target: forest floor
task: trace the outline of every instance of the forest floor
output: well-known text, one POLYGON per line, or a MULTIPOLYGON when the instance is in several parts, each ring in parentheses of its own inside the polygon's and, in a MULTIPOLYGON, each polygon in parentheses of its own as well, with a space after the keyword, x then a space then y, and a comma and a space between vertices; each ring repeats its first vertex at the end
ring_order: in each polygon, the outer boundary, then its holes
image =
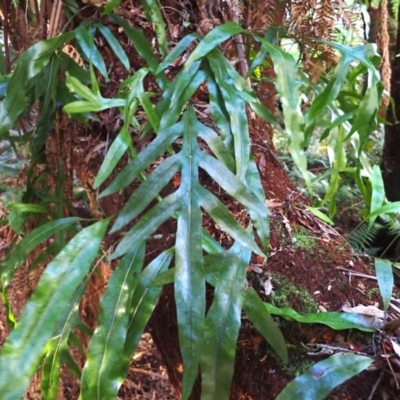
MULTIPOLYGON (((336 231, 317 220, 292 203, 285 204, 271 201, 267 204, 271 212, 271 237, 269 258, 266 266, 254 258, 249 268, 248 282, 263 296, 263 300, 271 302, 279 307, 289 306, 300 312, 311 312, 320 310, 339 311, 344 307, 376 306, 376 311, 383 308, 371 259, 354 255, 348 245, 336 231), (273 290, 267 295, 269 285, 273 290)), ((329 400, 374 400, 399 398, 400 357, 391 351, 390 340, 398 341, 399 330, 363 335, 351 330, 335 331, 325 326, 290 323, 277 319, 288 346, 290 359, 290 366, 284 366, 272 355, 266 342, 244 318, 237 349, 238 354, 246 354, 247 363, 255 365, 251 376, 258 376, 268 388, 273 388, 268 396, 264 394, 250 396, 246 398, 255 400, 272 399, 297 375, 315 363, 336 352, 360 352, 377 358, 375 370, 363 372, 330 394, 329 400), (385 360, 384 348, 391 354, 392 364, 385 360)), ((174 399, 180 398, 169 381, 165 364, 149 333, 145 332, 132 360, 128 376, 119 392, 119 400, 174 399)), ((9 289, 10 302, 17 316, 20 312, 32 292, 41 270, 31 271, 21 268, 9 289)), ((79 386, 75 377, 66 375, 62 383, 59 400, 77 400, 79 393, 79 386)), ((0 227, 0 261, 4 260, 7 248, 15 235, 7 224, 0 227)), ((4 304, 0 303, 0 348, 4 342, 9 332, 4 304)), ((40 376, 36 375, 24 399, 40 399, 40 376)), ((241 386, 247 378, 236 371, 233 384, 241 386)), ((391 319, 398 318, 398 313, 391 309, 391 319)), ((232 206, 231 211, 240 214, 240 210, 232 206)), ((232 399, 245 399, 232 393, 232 399)), ((400 297, 395 287, 395 299, 400 297)))
MULTIPOLYGON (((351 308, 360 305, 383 308, 371 259, 355 256, 350 247, 336 231, 319 222, 303 209, 296 206, 297 198, 292 198, 283 193, 277 193, 277 187, 265 188, 269 200, 268 206, 271 212, 271 232, 270 251, 267 266, 255 257, 249 267, 248 282, 263 296, 263 300, 270 302, 279 307, 289 306, 299 312, 330 311, 340 311, 345 307, 351 308), (273 199, 288 199, 283 201, 273 199)), ((325 358, 330 354, 341 351, 359 352, 373 356, 378 360, 376 371, 365 371, 330 394, 329 400, 374 400, 399 398, 400 356, 393 356, 393 365, 386 361, 382 349, 392 350, 387 345, 393 337, 396 342, 398 330, 374 335, 363 335, 351 330, 335 331, 322 325, 312 325, 288 323, 283 320, 276 320, 283 332, 289 350, 290 366, 284 366, 272 355, 266 342, 244 318, 236 353, 246 355, 246 362, 255 368, 247 368, 250 379, 239 370, 235 372, 233 387, 240 386, 257 378, 266 385, 269 394, 249 395, 245 400, 257 400, 274 399, 287 384, 313 364, 325 358)), ((132 361, 128 376, 120 390, 119 400, 163 399, 167 400, 180 398, 169 381, 165 364, 148 331, 143 335, 132 361)), ((14 310, 17 316, 34 288, 41 270, 31 271, 22 268, 9 289, 9 296, 14 310)), ((63 380, 59 400, 77 400, 79 393, 78 381, 72 377, 63 380)), ((8 225, 0 225, 0 262, 4 259, 7 247, 16 236, 8 225)), ((0 301, 0 348, 9 333, 4 305, 0 301)), ((40 399, 40 376, 35 376, 25 399, 40 399)), ((259 155, 259 165, 264 165, 269 175, 273 170, 273 160, 265 153, 259 155)), ((84 174, 88 170, 97 171, 102 161, 93 157, 90 165, 83 165, 81 170, 84 174)), ((115 204, 111 202, 102 206, 108 216, 121 208, 121 204, 115 204)), ((262 182, 285 182, 285 177, 265 175, 262 182)), ((230 210, 239 220, 242 210, 234 204, 228 204, 230 210)), ((13 187, 17 181, 9 180, 8 185, 13 187)), ((232 393, 232 399, 245 399, 232 393)), ((1 208, 0 195, 0 219, 5 216, 1 208)), ((211 225, 206 228, 213 233, 215 228, 211 225)), ((399 317, 391 308, 392 318, 399 317)), ((111 81, 120 82, 118 75, 111 81)), ((400 298, 399 293, 395 293, 394 297, 400 298)), ((122 195, 117 200, 123 202, 122 195)), ((339 233, 346 233, 347 228, 339 233)))
MULTIPOLYGON (((286 234, 289 239, 284 246, 276 247, 284 234, 276 213, 272 222, 271 247, 268 276, 274 289, 271 296, 264 295, 266 300, 273 300, 275 304, 282 306, 279 302, 290 300, 291 307, 300 311, 312 306, 312 302, 308 296, 287 285, 279 276, 290 276, 290 280, 307 287, 308 291, 314 294, 314 299, 319 308, 339 312, 343 306, 353 307, 359 304, 382 306, 372 268, 367 267, 368 263, 358 257, 349 258, 347 249, 340 249, 331 236, 333 231, 329 230, 325 236, 314 237, 311 231, 306 232, 301 229, 286 234), (332 258, 326 256, 326 245, 331 246, 332 258), (324 241, 324 252, 319 252, 318 241, 324 241), (282 294, 281 288, 285 288, 286 294, 282 294), (296 248, 290 251, 294 243, 296 248)), ((322 325, 286 324, 280 321, 290 351, 291 363, 290 367, 284 367, 271 357, 266 343, 253 328, 243 329, 238 342, 238 352, 247 352, 248 362, 259 366, 260 359, 265 359, 265 381, 267 385, 276 386, 278 392, 299 373, 328 355, 322 350, 335 348, 347 351, 357 351, 381 358, 375 371, 366 371, 329 395, 329 399, 341 400, 392 399, 399 398, 400 392, 396 387, 396 377, 382 359, 377 340, 388 340, 389 336, 396 340, 396 331, 386 335, 365 336, 351 330, 335 331, 322 325), (300 363, 295 360, 299 357, 294 350, 300 348, 299 344, 304 345, 300 363)), ((119 399, 124 400, 135 399, 139 400, 152 399, 178 399, 179 397, 170 383, 161 354, 154 344, 149 332, 144 333, 132 361, 128 376, 119 393, 119 399)), ((11 301, 18 314, 22 308, 23 299, 29 296, 29 280, 18 278, 19 282, 10 287, 11 301)), ((79 391, 76 379, 71 377, 64 381, 59 399, 72 400, 77 399, 79 391)), ((267 279, 255 262, 249 270, 249 282, 256 288, 258 282, 265 282, 267 279)), ((9 332, 7 325, 5 307, 0 303, 0 347, 4 342, 9 332)), ((34 377, 25 399, 40 399, 40 377, 34 377)), ((5 247, 10 240, 10 230, 4 227, 0 229, 0 260, 4 258, 5 247)))

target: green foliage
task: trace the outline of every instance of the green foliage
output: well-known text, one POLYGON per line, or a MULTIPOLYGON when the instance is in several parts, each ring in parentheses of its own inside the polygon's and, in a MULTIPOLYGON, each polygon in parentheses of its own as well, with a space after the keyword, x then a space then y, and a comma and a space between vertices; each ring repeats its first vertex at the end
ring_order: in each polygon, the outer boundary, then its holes
POLYGON ((366 369, 373 361, 371 358, 354 354, 346 354, 343 353, 334 355, 327 359, 315 364, 305 373, 298 377, 285 388, 278 396, 276 400, 290 400, 296 398, 306 398, 312 400, 320 400, 325 399, 328 394, 336 387, 350 378, 366 369))
POLYGON ((241 324, 241 312, 245 295, 243 288, 246 282, 246 271, 252 252, 236 242, 229 252, 233 257, 221 270, 219 274, 220 283, 215 288, 213 303, 207 314, 205 322, 205 332, 202 343, 203 347, 201 360, 202 382, 202 396, 206 399, 229 398, 230 386, 233 372, 236 344, 241 324))
POLYGON ((375 222, 371 227, 366 223, 361 224, 353 231, 347 236, 347 240, 353 248, 355 252, 360 253, 364 252, 372 256, 376 256, 378 251, 386 250, 381 247, 377 248, 373 247, 376 243, 379 236, 382 231, 386 231, 391 229, 391 225, 389 221, 382 220, 384 221, 375 222))
MULTIPOLYGON (((374 166, 370 180, 371 186, 371 196, 369 212, 365 218, 369 224, 363 224, 349 237, 349 241, 354 243, 356 249, 365 249, 367 244, 376 242, 380 235, 383 242, 380 254, 372 254, 383 257, 389 249, 398 239, 400 234, 397 220, 393 218, 392 214, 398 212, 399 208, 400 202, 391 203, 386 201, 385 196, 384 185, 381 172, 379 166, 374 166), (378 217, 382 223, 376 223, 378 217), (387 248, 383 248, 386 244, 387 248), (392 242, 388 243, 389 239, 392 242)), ((375 263, 376 276, 380 292, 384 305, 384 310, 387 311, 391 299, 394 280, 391 261, 376 257, 375 263)))
POLYGON ((394 280, 392 268, 392 264, 390 261, 377 258, 375 260, 376 277, 377 277, 380 292, 384 305, 384 310, 387 312, 392 295, 394 280))
POLYGON ((363 321, 362 315, 354 313, 332 312, 328 312, 310 313, 302 315, 290 308, 280 308, 276 307, 271 304, 265 303, 265 306, 270 314, 297 321, 303 323, 317 323, 326 325, 336 330, 349 329, 357 329, 369 332, 374 331, 371 327, 366 325, 363 321))
MULTIPOLYGON (((29 80, 33 80, 37 84, 43 84, 33 79, 38 78, 38 76, 49 63, 50 59, 54 56, 56 50, 60 49, 64 43, 70 40, 74 37, 74 33, 68 33, 53 39, 46 40, 39 42, 22 54, 9 82, 5 99, 0 104, 0 137, 4 137, 12 127, 17 119, 26 108, 25 98, 27 94, 27 84, 29 80)), ((54 80, 49 83, 54 85, 54 80)))
MULTIPOLYGON (((264 304, 254 290, 246 287, 246 273, 252 252, 265 258, 269 248, 269 215, 259 174, 251 153, 247 108, 266 120, 278 125, 273 115, 264 106, 217 46, 244 30, 236 23, 230 22, 216 27, 204 37, 189 33, 170 53, 161 11, 156 1, 143 1, 147 18, 154 24, 159 52, 163 60, 159 61, 143 31, 129 27, 128 21, 109 12, 119 2, 111 1, 104 11, 110 22, 121 27, 147 65, 122 82, 115 98, 103 98, 94 69, 108 82, 108 72, 103 58, 94 41, 96 30, 102 34, 126 69, 130 69, 129 58, 107 26, 87 20, 72 32, 36 44, 22 55, 9 81, 5 98, 0 105, 0 135, 5 136, 27 105, 39 101, 42 113, 32 139, 32 152, 35 162, 53 125, 58 101, 63 100, 63 111, 83 122, 97 117, 92 113, 114 108, 118 108, 125 123, 108 150, 93 185, 97 190, 113 175, 113 179, 98 197, 105 197, 123 190, 136 181, 137 185, 130 198, 116 216, 111 233, 127 228, 109 260, 121 259, 113 272, 100 304, 100 313, 96 330, 92 332, 84 325, 77 312, 109 221, 105 219, 81 230, 65 245, 65 230, 78 222, 76 218, 54 220, 41 225, 24 238, 1 266, 1 282, 4 301, 8 305, 6 287, 18 267, 32 250, 45 240, 55 237, 54 259, 46 268, 36 290, 5 344, 0 359, 0 398, 19 399, 42 362, 42 397, 56 399, 61 364, 65 364, 81 379, 81 399, 104 399, 115 398, 129 368, 129 362, 155 305, 163 283, 173 282, 177 312, 180 348, 183 360, 182 399, 188 399, 200 368, 204 398, 228 398, 233 372, 236 346, 243 310, 284 362, 288 361, 284 338, 271 317, 272 313, 306 322, 319 322, 335 327, 363 327, 355 317, 334 314, 300 316, 292 310, 278 310, 264 304), (161 253, 142 270, 146 244, 162 224, 172 219, 178 221, 174 247, 161 253), (200 170, 206 173, 223 191, 248 212, 250 219, 247 230, 238 222, 219 198, 199 181, 200 170), (76 338, 72 329, 80 329, 91 336, 85 366, 81 372, 71 356, 69 346, 76 338), (215 129, 199 120, 191 101, 202 83, 209 89, 209 111, 215 129), (75 38, 89 67, 88 73, 69 63, 59 52, 63 45, 75 38), (235 242, 229 250, 222 248, 202 227, 203 212, 235 242), (170 82, 164 70, 196 40, 196 46, 179 73, 170 82), (137 153, 131 138, 131 128, 141 133, 153 132, 154 138, 146 148, 137 153), (178 171, 181 177, 180 185, 164 197, 163 190, 178 171), (146 92, 143 82, 148 77, 155 80, 161 89, 159 93, 146 92), (206 314, 206 281, 215 287, 213 301, 206 314), (142 128, 135 117, 139 109, 146 114, 148 123, 142 128), (125 154, 130 161, 120 172, 116 166, 125 154), (18 374, 20 384, 10 389, 9 381, 18 374), (66 72, 66 83, 58 79, 60 72, 66 72), (211 152, 205 151, 199 139, 206 143, 211 152), (166 272, 173 258, 176 265, 166 272)), ((341 171, 345 170, 344 143, 351 140, 360 161, 356 168, 358 174, 369 167, 362 157, 362 150, 369 133, 376 125, 376 111, 382 88, 370 58, 376 56, 375 49, 369 45, 354 49, 332 44, 342 55, 341 64, 323 86, 312 85, 300 70, 292 56, 265 38, 253 36, 263 47, 254 59, 252 70, 269 54, 274 65, 277 90, 282 102, 289 149, 311 191, 311 180, 304 151, 316 126, 323 126, 329 139, 333 166, 330 188, 325 200, 333 203, 341 171), (369 74, 367 89, 356 108, 344 93, 345 76, 349 87, 355 88, 356 75, 350 83, 350 66, 356 62, 362 66, 357 72, 369 74), (306 113, 301 108, 301 89, 308 84, 314 91, 311 106, 306 113)), ((349 377, 340 366, 340 357, 332 357, 329 362, 314 367, 338 369, 337 375, 328 386, 315 386, 319 396, 349 377)), ((43 213, 43 204, 14 204, 15 211, 43 213)), ((375 192, 371 216, 382 208, 382 199, 375 192)), ((365 359, 347 357, 356 362, 353 374, 367 366, 365 359)), ((383 282, 387 278, 386 269, 379 267, 383 282)), ((367 193, 363 181, 358 178, 363 193, 367 193)), ((9 320, 16 323, 10 310, 9 320)))
POLYGON ((9 336, 2 350, 0 361, 2 372, 0 380, 0 392, 3 399, 10 399, 22 398, 31 378, 39 366, 43 351, 46 345, 51 338, 58 322, 70 308, 70 302, 86 274, 91 268, 92 262, 97 253, 109 220, 104 220, 84 229, 74 237, 48 266, 42 276, 35 292, 25 307, 16 327, 9 336), (10 383, 16 375, 21 383, 10 388, 10 383))
MULTIPOLYGON (((177 218, 174 280, 181 348, 184 364, 183 398, 189 397, 200 364, 205 376, 217 374, 213 386, 205 386, 204 393, 227 395, 232 377, 236 342, 241 320, 240 315, 245 296, 245 275, 251 252, 264 255, 250 233, 237 222, 218 198, 199 184, 198 173, 201 167, 229 194, 247 208, 263 245, 268 249, 269 219, 261 184, 254 162, 250 158, 250 145, 244 100, 234 85, 244 86, 244 81, 215 47, 239 30, 235 23, 218 28, 209 36, 176 78, 167 85, 162 70, 139 43, 138 48, 149 61, 149 69, 143 69, 122 84, 117 99, 106 99, 101 96, 92 65, 108 80, 103 60, 93 41, 94 31, 83 24, 67 37, 75 37, 90 64, 91 88, 82 83, 81 79, 68 71, 66 86, 77 98, 64 106, 64 111, 72 114, 95 112, 112 107, 120 107, 125 121, 124 126, 105 158, 96 180, 96 187, 100 186, 113 171, 119 159, 128 149, 132 160, 100 195, 105 196, 123 189, 138 177, 142 183, 116 218, 112 231, 120 230, 134 219, 140 217, 118 245, 111 259, 124 256, 111 278, 101 303, 98 327, 92 336, 88 350, 88 360, 81 377, 83 398, 107 398, 115 396, 127 372, 129 361, 155 304, 160 288, 147 286, 155 275, 166 269, 173 254, 158 258, 141 273, 144 246, 136 247, 136 243, 143 243, 169 218, 177 218), (215 300, 205 320, 205 276, 203 272, 202 226, 201 207, 237 242, 230 251, 224 274, 215 289, 215 300), (204 79, 211 79, 219 95, 212 102, 218 120, 225 119, 224 131, 219 134, 200 122, 191 106, 182 116, 182 109, 204 79), (136 126, 134 115, 139 105, 147 112, 151 127, 158 135, 145 150, 136 155, 128 132, 130 125, 136 126), (149 72, 160 78, 165 91, 154 108, 148 101, 150 93, 144 92, 143 80, 149 72), (145 172, 178 138, 182 138, 182 147, 177 153, 165 158, 148 177, 145 172), (175 192, 163 198, 159 194, 178 170, 182 173, 181 185, 175 192), (198 143, 198 138, 202 138, 214 152, 215 157, 203 152, 198 143), (215 341, 212 352, 204 343, 205 338, 215 341), (160 200, 143 215, 144 211, 154 199, 160 200), (210 368, 221 363, 222 369, 214 370, 210 368), (229 75, 232 87, 223 80, 229 75), (252 183, 251 189, 246 180, 252 183)), ((16 334, 23 352, 32 344, 36 348, 35 356, 25 360, 23 384, 18 390, 23 392, 29 378, 38 367, 41 357, 45 353, 42 392, 52 399, 57 392, 59 366, 66 361, 75 372, 76 368, 69 355, 68 345, 73 327, 81 325, 74 312, 79 296, 72 300, 77 281, 69 285, 69 291, 62 303, 66 308, 56 314, 51 313, 53 327, 45 331, 40 325, 34 339, 29 333, 29 326, 41 315, 43 302, 65 293, 60 267, 54 286, 44 294, 41 283, 27 308, 34 307, 37 311, 24 314, 5 348, 2 358, 3 362, 17 349, 11 345, 16 334)), ((27 236, 3 268, 2 282, 5 286, 10 280, 15 269, 34 248, 62 228, 61 221, 56 220, 40 227, 27 236)), ((108 220, 88 227, 76 235, 47 268, 50 273, 60 258, 72 268, 76 268, 74 258, 80 259, 81 238, 87 231, 100 241, 108 220), (93 230, 101 224, 101 234, 93 230)), ((51 43, 42 50, 51 64, 65 37, 51 43)), ((76 279, 81 281, 96 253, 87 252, 87 258, 76 271, 76 279)), ((248 88, 251 106, 262 111, 262 105, 248 88)), ((206 249, 223 251, 205 235, 206 249)), ((40 205, 31 210, 28 205, 20 205, 19 211, 43 211, 40 205)), ((275 348, 285 358, 284 343, 275 341, 275 348)), ((25 57, 21 66, 28 71, 34 61, 25 57)), ((114 42, 107 29, 96 26, 109 41, 114 42)), ((22 110, 22 104, 14 110, 12 123, 22 110)), ((117 45, 114 49, 122 62, 125 57, 117 45)), ((62 90, 54 79, 50 91, 62 90)), ((129 36, 131 28, 122 23, 129 36)), ((78 219, 69 219, 66 223, 76 223, 78 219)), ((15 86, 11 79, 9 90, 15 86)), ((22 89, 18 95, 26 95, 22 89)), ((48 284, 45 273, 42 278, 48 284)), ((4 105, 11 95, 7 94, 4 105)), ((44 311, 43 319, 49 318, 44 311)), ((8 373, 15 371, 14 365, 8 373)), ((80 297, 85 290, 79 290, 80 297)))

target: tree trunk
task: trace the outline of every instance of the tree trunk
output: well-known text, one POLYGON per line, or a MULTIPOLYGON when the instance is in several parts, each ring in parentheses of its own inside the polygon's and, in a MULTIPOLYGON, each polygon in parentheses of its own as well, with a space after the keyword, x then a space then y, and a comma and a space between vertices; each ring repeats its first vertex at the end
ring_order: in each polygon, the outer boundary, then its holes
POLYGON ((395 42, 395 46, 392 52, 392 63, 391 96, 395 106, 389 106, 388 110, 387 119, 391 125, 387 125, 385 131, 385 137, 382 161, 382 169, 386 195, 389 201, 396 201, 400 200, 400 158, 399 154, 400 144, 400 126, 398 122, 400 115, 400 82, 399 78, 400 74, 400 58, 396 56, 400 53, 400 26, 398 23, 395 42))

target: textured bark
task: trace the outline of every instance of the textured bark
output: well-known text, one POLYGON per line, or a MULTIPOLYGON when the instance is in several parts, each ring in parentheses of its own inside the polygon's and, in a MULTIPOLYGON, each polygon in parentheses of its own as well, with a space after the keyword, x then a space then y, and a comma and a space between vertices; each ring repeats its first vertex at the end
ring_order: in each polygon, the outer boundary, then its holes
POLYGON ((396 39, 394 48, 392 51, 392 68, 391 91, 391 95, 394 103, 394 107, 389 107, 387 115, 387 119, 391 125, 386 125, 385 135, 385 139, 382 158, 382 169, 386 195, 389 201, 396 201, 400 200, 400 158, 399 154, 400 144, 400 125, 398 121, 400 117, 400 58, 394 55, 400 54, 400 25, 397 25, 396 39))

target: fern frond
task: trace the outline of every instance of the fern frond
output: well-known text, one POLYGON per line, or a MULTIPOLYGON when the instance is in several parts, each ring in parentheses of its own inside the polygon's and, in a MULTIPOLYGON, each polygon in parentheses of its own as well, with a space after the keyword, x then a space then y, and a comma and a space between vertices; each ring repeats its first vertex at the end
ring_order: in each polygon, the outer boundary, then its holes
POLYGON ((382 256, 386 254, 389 256, 395 242, 400 235, 400 227, 398 221, 389 219, 382 216, 370 227, 367 223, 363 223, 347 236, 347 240, 353 248, 356 253, 366 253, 372 256, 382 256))

